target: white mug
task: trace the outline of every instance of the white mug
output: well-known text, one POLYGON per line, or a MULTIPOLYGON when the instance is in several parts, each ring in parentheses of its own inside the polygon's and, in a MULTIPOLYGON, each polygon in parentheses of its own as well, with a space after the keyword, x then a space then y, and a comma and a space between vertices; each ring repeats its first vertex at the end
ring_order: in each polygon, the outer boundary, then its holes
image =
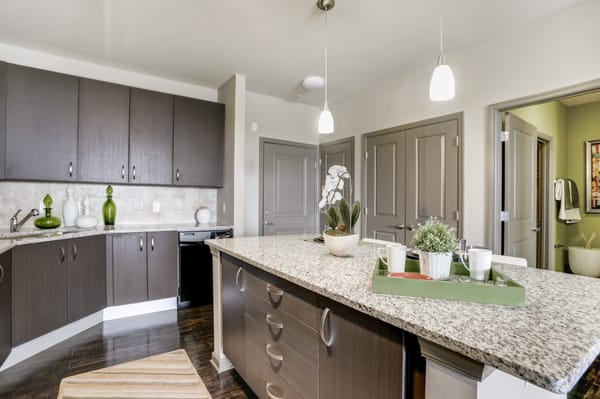
POLYGON ((459 253, 459 255, 461 262, 469 272, 470 278, 479 281, 487 281, 489 278, 491 266, 492 251, 488 249, 470 248, 467 252, 468 262, 465 262, 464 253, 459 253))
POLYGON ((393 273, 405 272, 406 246, 399 244, 388 244, 385 248, 381 247, 378 248, 378 255, 382 262, 388 266, 388 272, 393 273), (385 254, 387 261, 382 254, 381 250, 385 250, 385 254))

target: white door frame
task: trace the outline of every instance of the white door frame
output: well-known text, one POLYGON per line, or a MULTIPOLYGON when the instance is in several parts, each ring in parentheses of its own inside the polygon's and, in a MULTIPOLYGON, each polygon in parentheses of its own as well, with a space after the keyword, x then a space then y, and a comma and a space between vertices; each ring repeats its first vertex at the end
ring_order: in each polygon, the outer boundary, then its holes
MULTIPOLYGON (((502 176, 495 172, 501 170, 502 158, 502 145, 499 134, 502 130, 502 117, 503 113, 512 109, 558 100, 600 90, 600 79, 591 81, 554 90, 534 95, 493 104, 488 106, 488 137, 490 144, 488 148, 488 190, 489 194, 488 215, 488 232, 486 246, 492 249, 494 253, 500 253, 502 232, 500 216, 502 201, 502 176)), ((553 256, 554 232, 549 232, 548 239, 548 251, 550 256, 546 258, 549 266, 554 264, 553 256)), ((549 179, 551 183, 554 175, 554 166, 549 167, 549 179)), ((553 217, 553 206, 548 206, 548 218, 553 217)), ((549 191, 553 190, 553 185, 549 184, 549 191)))
MULTIPOLYGON (((264 155, 263 153, 265 144, 274 144, 292 146, 313 149, 315 152, 315 160, 318 160, 319 153, 318 149, 318 145, 296 142, 264 137, 259 137, 259 215, 259 235, 264 236, 264 180, 264 155)), ((314 204, 317 211, 314 216, 315 222, 314 220, 315 226, 318 226, 319 219, 318 204, 318 196, 320 196, 319 183, 319 173, 315 173, 315 193, 314 204)), ((319 171, 318 167, 315 171, 319 171)))

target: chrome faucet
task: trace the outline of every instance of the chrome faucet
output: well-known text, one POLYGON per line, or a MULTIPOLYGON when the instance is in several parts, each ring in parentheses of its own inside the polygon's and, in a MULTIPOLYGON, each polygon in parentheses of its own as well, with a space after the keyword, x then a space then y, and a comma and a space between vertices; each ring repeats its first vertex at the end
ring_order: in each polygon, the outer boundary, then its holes
POLYGON ((36 209, 31 209, 31 210, 20 222, 18 219, 18 215, 22 210, 23 209, 19 209, 12 217, 10 221, 10 232, 18 232, 21 228, 31 217, 39 215, 39 211, 36 209))

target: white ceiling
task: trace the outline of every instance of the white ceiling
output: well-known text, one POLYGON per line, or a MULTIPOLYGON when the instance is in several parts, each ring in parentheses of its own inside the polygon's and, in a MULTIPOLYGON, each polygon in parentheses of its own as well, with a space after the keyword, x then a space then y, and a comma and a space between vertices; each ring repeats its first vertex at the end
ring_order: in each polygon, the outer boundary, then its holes
MULTIPOLYGON (((321 100, 321 93, 302 93, 300 83, 304 76, 323 73, 323 43, 325 22, 323 12, 317 9, 313 0, 0 0, 0 42, 208 87, 217 88, 235 73, 246 74, 248 90, 279 97, 295 100, 299 94, 304 94, 303 102, 318 104, 321 100)), ((430 64, 433 69, 437 58, 439 0, 379 0, 375 1, 337 0, 335 8, 329 12, 330 98, 333 103, 358 94, 380 81, 400 75, 403 69, 430 64)), ((449 63, 454 53, 522 27, 548 15, 575 4, 582 0, 445 0, 445 45, 449 63)))

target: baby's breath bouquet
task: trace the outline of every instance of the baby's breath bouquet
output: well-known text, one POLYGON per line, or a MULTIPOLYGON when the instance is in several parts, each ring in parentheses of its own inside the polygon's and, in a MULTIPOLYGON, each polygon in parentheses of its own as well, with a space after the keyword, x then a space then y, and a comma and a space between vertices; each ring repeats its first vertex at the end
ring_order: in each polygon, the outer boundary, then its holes
POLYGON ((357 221, 360 214, 360 201, 354 202, 351 208, 347 201, 343 198, 343 194, 345 179, 349 180, 351 194, 351 184, 350 180, 351 176, 346 167, 339 165, 334 165, 329 168, 323 188, 321 200, 318 207, 323 210, 322 214, 330 229, 324 232, 331 235, 342 235, 353 234, 353 228, 357 221))
POLYGON ((419 250, 427 252, 444 253, 453 252, 457 247, 458 242, 455 228, 445 224, 437 218, 430 218, 423 224, 419 223, 415 231, 412 241, 412 245, 419 250))

